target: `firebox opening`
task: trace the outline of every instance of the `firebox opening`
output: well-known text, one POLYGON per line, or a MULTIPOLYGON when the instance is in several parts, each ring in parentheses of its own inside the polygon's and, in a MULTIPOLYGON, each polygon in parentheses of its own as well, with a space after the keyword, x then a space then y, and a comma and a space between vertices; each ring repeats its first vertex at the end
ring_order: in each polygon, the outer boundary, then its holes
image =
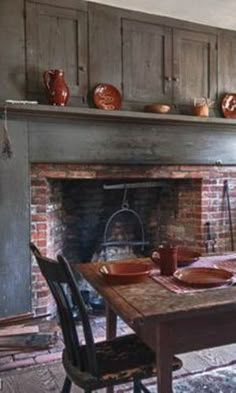
MULTIPOLYGON (((84 263, 92 261, 113 261, 150 256, 153 249, 165 242, 171 242, 191 248, 198 249, 200 235, 201 221, 200 211, 201 197, 201 180, 186 179, 166 179, 144 180, 123 178, 119 180, 83 179, 69 179, 47 178, 43 186, 42 181, 34 180, 32 186, 32 197, 31 204, 33 223, 32 239, 37 239, 37 244, 44 253, 53 259, 58 253, 62 253, 71 263, 84 263)), ((100 309, 104 307, 102 298, 82 280, 80 284, 83 294, 90 299, 89 307, 100 309)), ((37 297, 34 303, 38 303, 37 297)))
MULTIPOLYGON (((164 242, 173 242, 178 245, 190 248, 201 253, 221 253, 231 251, 234 237, 235 207, 236 184, 234 167, 223 167, 167 166, 140 166, 92 165, 70 164, 43 164, 35 163, 31 167, 31 239, 39 248, 44 255, 54 258, 61 251, 71 263, 83 263, 100 258, 103 249, 105 227, 110 217, 121 208, 124 194, 121 184, 150 183, 155 182, 155 187, 148 187, 128 188, 127 195, 129 208, 137 212, 143 224, 146 244, 143 251, 140 246, 132 246, 129 255, 142 256, 149 256, 153 249, 164 242), (224 192, 226 178, 229 183, 228 195, 224 192)), ((37 266, 33 259, 32 272, 32 308, 37 313, 49 312, 50 296, 48 288, 42 278, 37 266)), ((124 217, 110 229, 107 237, 109 241, 140 240, 139 228, 135 226, 135 220, 130 222, 124 217)), ((118 257, 121 259, 126 255, 122 254, 118 257)))
MULTIPOLYGON (((68 179, 47 179, 47 192, 44 196, 46 207, 41 206, 47 220, 46 241, 47 254, 54 256, 59 252, 63 253, 70 262, 75 263, 86 262, 100 258, 104 247, 104 234, 108 221, 122 206, 124 195, 124 189, 112 185, 126 184, 130 185, 126 196, 129 208, 137 214, 143 226, 145 241, 145 246, 132 244, 133 252, 137 257, 150 255, 151 250, 166 241, 173 241, 178 244, 196 248, 199 239, 200 217, 197 213, 200 209, 200 203, 201 181, 188 179, 184 180, 164 180, 155 181, 154 185, 146 181, 123 179, 119 182, 112 180, 108 181, 90 179, 86 180, 78 179, 74 180, 68 179)), ((131 214, 120 214, 114 219, 107 232, 105 240, 110 241, 126 241, 135 243, 135 239, 142 239, 140 227, 135 216, 131 214)), ((36 188, 32 194, 32 210, 40 197, 40 190, 36 188)))

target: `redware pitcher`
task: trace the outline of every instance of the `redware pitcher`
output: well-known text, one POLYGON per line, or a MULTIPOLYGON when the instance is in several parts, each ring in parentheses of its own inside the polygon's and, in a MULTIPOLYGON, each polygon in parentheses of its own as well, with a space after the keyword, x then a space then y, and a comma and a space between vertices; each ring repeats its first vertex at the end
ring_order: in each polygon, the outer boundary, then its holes
POLYGON ((64 79, 64 71, 62 70, 55 69, 53 70, 48 70, 43 73, 43 78, 45 87, 47 92, 49 103, 53 105, 64 106, 66 105, 69 99, 69 95, 70 95, 69 89, 64 79))

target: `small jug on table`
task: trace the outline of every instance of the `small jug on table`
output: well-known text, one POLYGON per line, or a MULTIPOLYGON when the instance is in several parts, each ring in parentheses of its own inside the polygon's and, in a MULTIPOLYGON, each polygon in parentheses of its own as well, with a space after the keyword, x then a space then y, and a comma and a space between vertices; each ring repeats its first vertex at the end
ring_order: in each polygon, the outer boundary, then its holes
POLYGON ((177 246, 166 245, 164 246, 160 246, 158 249, 159 254, 160 258, 159 262, 160 270, 160 274, 166 276, 172 276, 176 270, 177 268, 177 246))
POLYGON ((53 105, 64 106, 66 105, 69 99, 69 89, 64 79, 64 74, 63 70, 60 70, 57 69, 53 70, 48 70, 43 73, 43 78, 45 87, 47 92, 49 103, 53 105))

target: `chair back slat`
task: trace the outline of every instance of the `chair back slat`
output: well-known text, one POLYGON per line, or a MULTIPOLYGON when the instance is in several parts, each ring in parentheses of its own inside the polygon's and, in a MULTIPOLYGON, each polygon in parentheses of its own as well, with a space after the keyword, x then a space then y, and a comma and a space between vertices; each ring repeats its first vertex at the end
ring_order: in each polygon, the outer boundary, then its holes
POLYGON ((35 245, 31 243, 30 247, 37 261, 41 271, 46 280, 56 302, 61 325, 62 331, 67 353, 71 361, 75 366, 79 366, 82 371, 86 370, 96 376, 98 372, 95 347, 91 328, 86 308, 75 278, 70 266, 63 256, 59 255, 56 261, 42 256, 40 252, 35 245), (79 310, 82 322, 86 346, 86 353, 87 359, 84 359, 80 351, 80 347, 76 327, 66 289, 67 285, 69 288, 74 302, 77 306, 79 310))
POLYGON ((75 302, 78 306, 82 323, 84 336, 85 337, 86 347, 87 358, 90 370, 92 373, 97 374, 98 370, 96 358, 96 353, 94 341, 92 331, 87 312, 86 307, 81 294, 78 288, 78 285, 76 281, 75 277, 69 264, 66 260, 62 255, 58 255, 57 259, 61 266, 62 266, 65 273, 67 277, 68 282, 73 298, 75 302))

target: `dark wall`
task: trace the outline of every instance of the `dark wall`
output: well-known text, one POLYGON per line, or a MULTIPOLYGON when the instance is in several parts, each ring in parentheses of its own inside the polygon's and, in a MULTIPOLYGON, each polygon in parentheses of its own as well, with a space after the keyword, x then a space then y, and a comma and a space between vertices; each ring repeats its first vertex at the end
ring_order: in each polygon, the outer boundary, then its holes
POLYGON ((25 85, 26 81, 25 66, 25 41, 24 18, 24 0, 1 0, 0 5, 0 46, 1 50, 0 61, 1 85, 0 90, 0 101, 10 98, 11 99, 21 99, 25 98, 25 85))
POLYGON ((30 231, 30 216, 29 168, 28 157, 28 139, 27 126, 26 122, 22 122, 8 121, 8 127, 14 155, 10 160, 1 161, 0 166, 0 260, 0 315, 6 315, 24 312, 31 310, 31 271, 29 247, 30 231))

